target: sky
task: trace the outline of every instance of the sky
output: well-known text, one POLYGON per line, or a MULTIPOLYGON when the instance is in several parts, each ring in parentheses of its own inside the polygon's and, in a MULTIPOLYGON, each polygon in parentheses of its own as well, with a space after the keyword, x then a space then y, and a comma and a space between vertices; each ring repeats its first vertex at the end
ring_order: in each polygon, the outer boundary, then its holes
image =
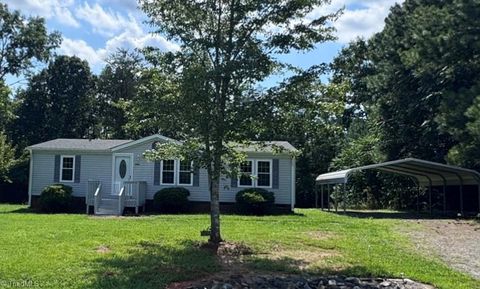
MULTIPOLYGON (((93 72, 98 74, 104 65, 106 57, 120 48, 134 49, 149 46, 155 46, 165 51, 178 49, 178 45, 169 41, 160 35, 151 33, 153 29, 145 24, 146 16, 142 11, 138 9, 136 0, 4 0, 10 8, 21 10, 22 14, 33 16, 40 16, 46 18, 47 28, 51 31, 59 31, 64 39, 57 53, 77 56, 88 61, 93 72)), ((313 17, 326 14, 344 8, 344 14, 335 22, 337 41, 319 44, 314 50, 304 53, 297 53, 281 56, 282 60, 299 67, 306 68, 319 63, 330 62, 343 46, 357 37, 369 37, 383 28, 385 19, 391 6, 404 0, 332 0, 329 5, 318 7, 307 17, 313 17)), ((10 81, 16 81, 13 77, 10 81)))

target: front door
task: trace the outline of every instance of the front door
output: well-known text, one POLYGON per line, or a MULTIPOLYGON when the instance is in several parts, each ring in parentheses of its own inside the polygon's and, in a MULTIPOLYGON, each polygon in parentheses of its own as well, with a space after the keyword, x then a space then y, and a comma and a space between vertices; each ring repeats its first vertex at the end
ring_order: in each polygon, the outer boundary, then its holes
POLYGON ((119 194, 124 182, 126 181, 130 181, 132 178, 132 161, 130 156, 115 156, 114 169, 114 180, 112 193, 113 195, 117 195, 119 194))

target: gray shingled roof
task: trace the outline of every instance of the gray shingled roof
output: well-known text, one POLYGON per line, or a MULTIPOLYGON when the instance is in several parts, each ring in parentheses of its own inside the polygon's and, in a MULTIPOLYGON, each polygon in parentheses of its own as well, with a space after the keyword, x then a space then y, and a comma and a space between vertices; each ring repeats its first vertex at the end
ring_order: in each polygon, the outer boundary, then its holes
MULTIPOLYGON (((86 139, 66 139, 61 138, 37 144, 27 147, 27 149, 38 150, 68 150, 91 151, 107 151, 113 148, 134 141, 130 140, 110 140, 94 139, 90 140, 86 139)), ((289 142, 283 141, 251 141, 244 144, 238 144, 237 149, 244 152, 280 152, 278 153, 287 152, 296 152, 297 150, 289 142)))
POLYGON ((112 148, 132 141, 133 140, 112 140, 92 139, 93 140, 86 139, 64 139, 60 138, 49 141, 37 144, 27 147, 27 149, 38 150, 74 150, 97 151, 103 151, 108 150, 112 148))
POLYGON ((244 144, 238 144, 237 149, 244 152, 280 152, 297 152, 298 150, 294 147, 287 141, 251 141, 244 144))

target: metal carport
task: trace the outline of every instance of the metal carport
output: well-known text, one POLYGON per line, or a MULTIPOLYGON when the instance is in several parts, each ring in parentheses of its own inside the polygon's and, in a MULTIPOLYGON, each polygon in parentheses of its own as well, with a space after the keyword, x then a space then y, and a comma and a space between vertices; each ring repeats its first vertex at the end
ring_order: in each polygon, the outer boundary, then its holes
MULTIPOLYGON (((327 194, 330 194, 330 184, 346 184, 350 175, 356 172, 370 169, 390 173, 397 174, 412 178, 415 180, 419 187, 428 187, 429 191, 429 206, 432 211, 432 186, 441 186, 443 189, 443 209, 446 210, 446 186, 459 186, 460 213, 464 215, 464 201, 463 190, 465 185, 473 185, 477 186, 479 211, 480 213, 480 175, 477 171, 449 165, 412 158, 404 159, 357 167, 339 171, 322 174, 316 178, 316 183, 321 186, 322 202, 323 209, 323 186, 327 185, 328 190, 327 194)), ((318 198, 316 193, 316 199, 318 198)))

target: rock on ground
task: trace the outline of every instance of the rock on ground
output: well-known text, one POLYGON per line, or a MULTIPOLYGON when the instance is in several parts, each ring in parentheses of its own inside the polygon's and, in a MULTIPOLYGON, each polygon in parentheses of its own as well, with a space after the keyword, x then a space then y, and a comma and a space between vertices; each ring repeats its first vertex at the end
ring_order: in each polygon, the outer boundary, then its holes
POLYGON ((434 289, 434 287, 427 285, 418 283, 408 279, 377 279, 367 278, 345 277, 331 276, 333 277, 316 277, 294 276, 286 276, 264 275, 260 276, 242 275, 233 275, 228 278, 220 280, 210 280, 200 284, 194 284, 184 288, 193 289, 434 289))

